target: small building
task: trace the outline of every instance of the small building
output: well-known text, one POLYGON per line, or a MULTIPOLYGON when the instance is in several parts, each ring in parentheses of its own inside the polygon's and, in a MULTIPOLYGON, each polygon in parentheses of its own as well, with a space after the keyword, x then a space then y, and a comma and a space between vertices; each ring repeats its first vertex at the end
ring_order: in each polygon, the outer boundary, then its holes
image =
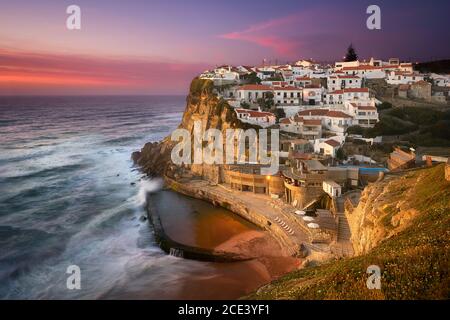
POLYGON ((424 80, 424 76, 416 73, 412 73, 403 71, 393 71, 387 76, 386 81, 387 83, 392 85, 409 84, 410 84, 424 80))
POLYGON ((258 125, 265 128, 275 124, 276 122, 276 116, 272 113, 268 112, 258 111, 243 109, 235 109, 237 116, 240 121, 252 124, 258 125))
POLYGON ((342 193, 342 187, 337 183, 331 180, 327 180, 323 181, 323 189, 329 196, 333 198, 340 197, 342 193))
POLYGON ((337 151, 340 147, 341 145, 338 141, 331 139, 330 139, 323 142, 319 143, 319 152, 324 155, 327 156, 334 158, 336 157, 337 151))
POLYGON ((272 93, 273 92, 273 88, 269 86, 265 85, 251 84, 247 84, 249 85, 244 85, 237 88, 236 93, 237 91, 237 98, 248 103, 257 103, 257 102, 259 98, 265 98, 268 92, 272 93))
POLYGON ((301 104, 302 98, 302 90, 303 89, 290 86, 286 86, 282 87, 275 87, 273 88, 274 92, 274 99, 276 104, 279 105, 297 105, 301 104))
POLYGON ((432 87, 430 83, 425 81, 417 81, 419 82, 412 83, 410 86, 409 94, 411 98, 422 99, 429 101, 431 100, 431 87, 432 87))

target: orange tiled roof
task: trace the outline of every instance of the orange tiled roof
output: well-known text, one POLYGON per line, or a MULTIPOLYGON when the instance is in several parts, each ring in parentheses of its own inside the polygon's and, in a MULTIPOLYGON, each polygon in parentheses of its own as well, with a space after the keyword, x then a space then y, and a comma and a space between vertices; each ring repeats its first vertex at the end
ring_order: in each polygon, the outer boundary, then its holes
POLYGON ((257 91, 255 90, 264 91, 272 91, 272 87, 266 85, 252 84, 248 84, 246 85, 240 86, 238 90, 252 90, 257 91))

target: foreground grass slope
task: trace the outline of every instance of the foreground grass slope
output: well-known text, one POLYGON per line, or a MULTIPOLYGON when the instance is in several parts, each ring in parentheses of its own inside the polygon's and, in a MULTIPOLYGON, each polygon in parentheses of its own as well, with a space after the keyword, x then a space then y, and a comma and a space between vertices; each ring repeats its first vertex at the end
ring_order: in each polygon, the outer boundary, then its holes
MULTIPOLYGON (((398 179, 403 179, 401 184, 409 188, 400 188, 395 196, 386 195, 385 207, 394 205, 399 196, 410 202, 410 206, 419 212, 402 231, 389 237, 366 254, 352 258, 333 261, 320 266, 308 268, 293 272, 262 288, 247 297, 249 299, 445 299, 449 298, 450 216, 450 183, 444 179, 444 164, 430 168, 409 172, 403 176, 392 180, 392 186, 398 185, 398 179), (369 290, 366 286, 367 277, 366 270, 369 265, 378 265, 382 270, 381 290, 369 290)), ((389 229, 389 217, 380 216, 379 224, 389 229)))

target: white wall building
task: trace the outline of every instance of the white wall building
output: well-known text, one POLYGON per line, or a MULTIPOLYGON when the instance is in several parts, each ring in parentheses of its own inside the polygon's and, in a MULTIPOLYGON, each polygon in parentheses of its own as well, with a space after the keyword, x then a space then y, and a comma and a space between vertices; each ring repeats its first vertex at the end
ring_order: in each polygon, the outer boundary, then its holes
POLYGON ((379 120, 379 116, 375 104, 374 100, 360 101, 362 100, 356 100, 352 101, 346 101, 344 104, 344 112, 349 114, 349 115, 353 116, 353 125, 356 125, 367 128, 368 127, 374 127, 379 120))
POLYGON ((302 98, 302 90, 303 89, 290 86, 285 86, 287 87, 275 87, 273 88, 275 104, 280 105, 297 105, 301 104, 302 98))
POLYGON ((386 75, 386 74, 383 67, 378 67, 367 65, 359 65, 361 66, 349 67, 344 67, 340 70, 344 72, 345 74, 350 75, 355 75, 361 78, 372 79, 384 79, 386 75))
POLYGON ((307 105, 320 105, 322 101, 323 93, 324 89, 322 88, 323 87, 310 85, 311 86, 307 86, 302 89, 303 95, 303 103, 307 105))
POLYGON ((348 88, 327 93, 325 97, 325 103, 329 105, 343 105, 345 101, 354 100, 369 100, 370 96, 369 89, 367 88, 348 88))
POLYGON ((309 110, 300 111, 297 115, 304 119, 313 120, 321 120, 322 127, 331 132, 339 136, 344 136, 345 132, 348 127, 353 125, 353 117, 341 111, 332 110, 324 109, 311 109, 309 110))
POLYGON ((268 92, 274 93, 273 92, 273 88, 269 86, 265 85, 252 84, 250 85, 244 85, 237 88, 236 92, 237 98, 241 100, 251 104, 255 104, 259 98, 264 98, 268 92))
POLYGON ((276 117, 273 113, 267 112, 258 111, 243 109, 235 109, 237 116, 240 121, 253 124, 258 125, 265 128, 275 124, 276 122, 276 117))
POLYGON ((393 85, 409 84, 424 80, 424 76, 419 74, 406 72, 402 71, 391 71, 387 77, 386 80, 387 83, 393 85))
POLYGON ((327 87, 329 92, 340 90, 346 88, 361 88, 362 84, 362 80, 360 77, 352 75, 332 75, 327 78, 327 87))
POLYGON ((329 180, 325 180, 324 182, 323 180, 323 189, 329 196, 333 198, 340 197, 342 193, 342 189, 341 186, 334 181, 329 180))

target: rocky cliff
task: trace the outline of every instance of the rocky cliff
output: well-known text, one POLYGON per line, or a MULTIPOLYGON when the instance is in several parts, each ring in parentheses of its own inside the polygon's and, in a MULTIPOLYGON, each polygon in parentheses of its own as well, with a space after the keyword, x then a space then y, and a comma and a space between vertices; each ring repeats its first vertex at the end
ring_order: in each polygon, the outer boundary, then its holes
MULTIPOLYGON (((238 128, 245 129, 253 127, 253 126, 240 122, 237 118, 235 111, 230 107, 226 101, 217 97, 212 81, 197 79, 197 78, 192 81, 187 99, 187 104, 179 128, 188 130, 193 136, 194 124, 195 121, 201 121, 203 130, 214 128, 221 130, 224 133, 227 128, 238 128)), ((170 135, 160 142, 151 142, 146 144, 141 151, 133 153, 132 157, 135 162, 142 167, 142 170, 151 176, 165 174, 172 166, 170 156, 172 150, 176 142, 171 141, 170 135)), ((207 179, 213 179, 217 174, 217 166, 199 165, 187 166, 192 172, 201 176, 207 179)))
POLYGON ((347 204, 346 209, 352 233, 352 239, 357 256, 352 258, 329 262, 319 266, 297 271, 287 275, 252 294, 249 298, 266 299, 448 299, 450 282, 450 182, 445 179, 445 165, 441 164, 432 168, 422 169, 387 176, 385 180, 372 184, 364 190, 360 203, 354 208, 347 204), (367 268, 372 265, 378 265, 381 270, 381 289, 367 289, 366 282, 368 278, 367 268))

